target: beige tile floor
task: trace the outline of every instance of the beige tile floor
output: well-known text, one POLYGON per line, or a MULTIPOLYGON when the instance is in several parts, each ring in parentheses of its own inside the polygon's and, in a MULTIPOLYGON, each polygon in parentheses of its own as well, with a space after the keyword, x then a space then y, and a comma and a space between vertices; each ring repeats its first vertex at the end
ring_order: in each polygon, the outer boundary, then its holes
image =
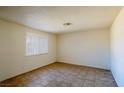
POLYGON ((29 72, 12 78, 4 81, 0 83, 0 86, 3 87, 117 87, 117 86, 110 71, 94 68, 82 66, 75 65, 62 63, 57 62, 52 64, 51 64, 37 69, 29 72))

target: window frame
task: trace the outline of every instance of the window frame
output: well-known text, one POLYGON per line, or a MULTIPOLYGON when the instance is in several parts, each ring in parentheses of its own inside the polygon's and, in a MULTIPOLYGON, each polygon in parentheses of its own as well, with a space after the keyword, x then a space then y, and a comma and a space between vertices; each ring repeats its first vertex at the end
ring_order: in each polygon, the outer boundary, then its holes
MULTIPOLYGON (((29 32, 26 34, 26 51, 25 52, 26 52, 26 56, 38 56, 38 55, 48 54, 48 47, 50 46, 48 44, 49 44, 48 37, 47 36, 42 36, 43 35, 37 34, 37 33, 32 33, 32 32, 29 32), (32 53, 29 52, 28 48, 29 49, 28 42, 29 42, 28 39, 32 36, 33 37, 35 38, 36 37, 37 39, 42 39, 42 40, 45 39, 46 40, 46 42, 44 41, 45 43, 47 43, 45 48, 42 50, 42 48, 40 48, 40 47, 43 47, 43 46, 40 46, 41 42, 40 41, 37 41, 38 43, 37 43, 38 46, 37 47, 38 49, 36 53, 36 49, 34 53, 34 49, 32 53), (43 52, 43 51, 45 51, 43 52), (39 45, 38 45, 39 44, 39 45), (39 46, 40 46, 40 47, 39 46), (39 48, 38 47, 39 47, 39 48), (42 51, 42 52, 41 51, 42 51)), ((33 49, 34 47, 32 48, 33 49)), ((36 43, 36 41, 35 42, 36 43)), ((34 42, 33 42, 34 43, 34 42)), ((43 43, 43 42, 42 42, 43 43)), ((32 47, 32 46, 31 46, 32 47)), ((35 46, 36 47, 36 46, 35 46)))

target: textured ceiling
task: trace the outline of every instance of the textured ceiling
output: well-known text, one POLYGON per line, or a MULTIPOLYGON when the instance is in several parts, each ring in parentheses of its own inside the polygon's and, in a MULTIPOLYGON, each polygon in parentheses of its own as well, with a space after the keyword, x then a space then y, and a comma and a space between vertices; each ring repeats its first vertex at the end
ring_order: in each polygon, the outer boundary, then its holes
POLYGON ((94 29, 106 28, 110 26, 116 17, 119 12, 121 8, 122 7, 106 6, 102 6, 90 7, 82 6, 78 7, 74 6, 69 7, 65 6, 60 6, 62 7, 57 6, 53 7, 40 6, 36 6, 24 7, 25 6, 19 7, 15 6, 3 7, 1 5, 0 10, 0 18, 2 18, 10 21, 15 22, 19 24, 23 24, 23 25, 31 27, 39 30, 56 33, 60 33, 76 31, 84 31, 94 29), (73 24, 68 26, 62 24, 67 23, 68 22, 73 24))

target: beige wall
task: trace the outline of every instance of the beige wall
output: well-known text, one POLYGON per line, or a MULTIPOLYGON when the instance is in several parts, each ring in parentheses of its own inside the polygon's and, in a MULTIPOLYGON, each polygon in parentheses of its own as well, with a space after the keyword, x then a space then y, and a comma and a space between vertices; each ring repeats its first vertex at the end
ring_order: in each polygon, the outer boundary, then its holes
POLYGON ((57 61, 59 62, 63 62, 75 64, 89 66, 93 67, 106 69, 110 69, 110 51, 110 33, 109 29, 105 29, 101 30, 87 31, 78 32, 75 32, 67 34, 65 34, 57 36, 57 61))
POLYGON ((119 86, 123 86, 124 88, 124 9, 123 7, 120 13, 114 22, 111 29, 111 70, 118 85, 119 86))
POLYGON ((51 34, 34 30, 23 26, 12 23, 6 21, 0 20, 0 81, 20 74, 37 68, 51 63, 56 61, 56 35, 51 34), (26 33, 29 32, 38 33, 44 36, 48 36, 49 40, 49 52, 50 53, 37 56, 33 56, 27 57, 24 55, 26 54, 25 52, 26 44, 25 46, 26 37, 26 33))
POLYGON ((99 30, 89 31, 75 32, 67 34, 57 35, 57 43, 56 40, 56 35, 44 32, 42 32, 26 27, 6 21, 0 20, 0 81, 29 71, 37 68, 51 63, 56 61, 56 57, 58 62, 65 62, 75 64, 83 65, 100 68, 107 69, 111 68, 108 66, 110 65, 109 61, 109 43, 110 45, 109 38, 109 29, 99 30), (29 32, 38 33, 44 36, 48 36, 49 40, 49 52, 50 53, 37 56, 26 57, 25 54, 25 49, 26 33, 29 32), (56 44, 57 46, 57 58, 56 55, 56 44))

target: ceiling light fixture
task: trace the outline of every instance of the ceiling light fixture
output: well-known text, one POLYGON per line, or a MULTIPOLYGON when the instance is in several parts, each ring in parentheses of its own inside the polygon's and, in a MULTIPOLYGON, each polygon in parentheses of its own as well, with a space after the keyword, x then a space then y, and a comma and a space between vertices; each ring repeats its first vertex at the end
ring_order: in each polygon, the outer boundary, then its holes
POLYGON ((73 25, 72 24, 72 23, 67 22, 67 23, 62 24, 65 26, 73 25))

